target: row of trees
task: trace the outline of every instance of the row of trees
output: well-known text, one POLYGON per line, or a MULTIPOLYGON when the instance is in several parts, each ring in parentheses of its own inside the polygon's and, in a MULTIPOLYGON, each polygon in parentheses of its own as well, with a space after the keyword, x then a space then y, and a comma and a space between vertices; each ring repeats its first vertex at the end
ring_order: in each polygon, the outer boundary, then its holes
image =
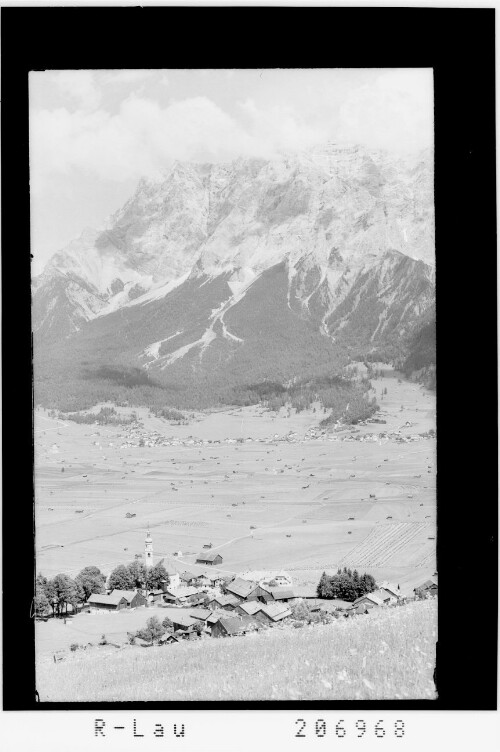
POLYGON ((145 564, 139 559, 136 559, 127 565, 118 565, 111 573, 109 577, 108 584, 108 589, 129 590, 139 588, 156 589, 160 589, 163 581, 168 581, 168 575, 166 569, 161 562, 150 568, 146 568, 145 564))
MULTIPOLYGON (((61 573, 49 580, 40 573, 36 578, 34 604, 36 616, 43 616, 52 610, 52 614, 59 616, 68 612, 68 605, 75 611, 92 595, 106 592, 106 576, 96 566, 86 566, 74 579, 65 573, 61 573)), ((127 565, 119 565, 113 570, 108 579, 108 589, 133 590, 138 588, 159 589, 164 581, 168 582, 168 574, 161 562, 148 569, 141 560, 135 560, 127 565)))
POLYGON ((317 593, 319 598, 330 599, 341 599, 351 603, 363 595, 374 591, 377 587, 374 577, 369 574, 360 575, 357 570, 352 570, 345 567, 343 570, 339 568, 336 575, 329 576, 324 571, 317 586, 317 593))
POLYGON ((53 615, 61 615, 68 612, 68 604, 75 610, 90 597, 91 593, 101 593, 105 592, 106 577, 96 566, 87 566, 74 579, 63 573, 57 574, 53 579, 48 579, 41 574, 36 577, 34 606, 36 615, 41 616, 46 614, 52 609, 53 615))

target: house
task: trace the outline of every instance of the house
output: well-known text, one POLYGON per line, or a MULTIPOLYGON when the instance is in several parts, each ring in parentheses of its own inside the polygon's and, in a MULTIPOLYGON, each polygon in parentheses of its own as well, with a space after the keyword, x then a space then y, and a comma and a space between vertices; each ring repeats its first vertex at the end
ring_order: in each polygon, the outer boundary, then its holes
POLYGON ((432 596, 437 595, 438 591, 438 585, 437 578, 438 577, 434 576, 423 583, 414 589, 414 593, 416 597, 422 598, 428 596, 432 596))
POLYGON ((157 589, 153 590, 148 591, 148 599, 150 603, 154 603, 163 602, 163 599, 164 593, 163 589, 157 589))
POLYGON ((258 624, 251 617, 224 616, 220 618, 212 625, 211 636, 216 638, 232 636, 242 635, 248 632, 252 632, 258 630, 258 624))
POLYGON ((287 602, 291 601, 293 602, 295 598, 294 590, 290 587, 271 587, 268 589, 271 594, 275 602, 276 601, 287 602))
POLYGON ((191 586, 195 584, 198 578, 198 576, 190 572, 186 571, 179 575, 181 586, 191 586))
POLYGON ((387 585, 381 587, 373 593, 382 599, 384 603, 388 604, 392 604, 396 603, 400 600, 402 596, 400 590, 399 592, 392 586, 387 585))
POLYGON ((222 585, 225 581, 223 576, 214 572, 203 572, 199 577, 200 580, 203 580, 203 584, 206 584, 212 587, 218 587, 222 585))
POLYGON ((265 604, 274 600, 273 596, 269 589, 260 585, 258 585, 247 595, 246 600, 251 601, 255 600, 261 603, 265 604))
POLYGON ((163 596, 163 600, 173 605, 185 605, 194 601, 200 594, 199 589, 195 587, 188 587, 170 588, 169 585, 163 596))
POLYGON ((216 610, 211 612, 210 616, 207 618, 206 623, 207 628, 211 629, 216 622, 222 617, 227 616, 227 612, 221 609, 216 610))
POLYGON ((204 552, 199 554, 195 562, 206 565, 215 566, 222 564, 223 559, 221 555, 214 552, 210 553, 211 552, 204 552))
POLYGON ((372 593, 367 593, 355 600, 352 605, 352 608, 356 607, 360 605, 365 605, 369 607, 380 606, 384 605, 384 601, 380 598, 372 593))
POLYGON ((199 608, 193 608, 188 610, 188 615, 192 618, 203 624, 203 626, 206 626, 207 620, 211 615, 212 611, 208 609, 197 607, 199 608))
POLYGON ((385 591, 389 593, 394 600, 397 601, 402 597, 402 595, 400 587, 388 582, 383 582, 380 589, 385 591))
POLYGON ((212 578, 205 573, 201 573, 195 576, 195 584, 202 587, 209 587, 212 583, 212 578))
POLYGON ((111 595, 119 594, 125 598, 127 602, 127 606, 130 608, 134 608, 147 605, 148 600, 145 596, 142 591, 138 590, 113 590, 111 595))
POLYGON ((179 611, 179 613, 172 617, 171 621, 172 621, 174 632, 180 631, 181 632, 185 632, 189 630, 192 630, 194 626, 199 624, 199 620, 194 618, 185 612, 179 611))
POLYGON ((274 602, 262 606, 255 614, 255 618, 263 623, 272 624, 283 620, 292 614, 291 609, 279 602, 274 602))
POLYGON ((262 603, 256 600, 242 602, 235 608, 235 612, 241 615, 248 616, 253 616, 263 607, 262 603))
POLYGON ((175 589, 181 586, 180 575, 178 571, 174 570, 170 567, 166 569, 168 577, 168 587, 175 589))
POLYGON ((259 583, 265 586, 276 587, 290 587, 294 584, 292 578, 286 571, 282 571, 278 573, 268 577, 259 583))
POLYGON ((245 580, 241 578, 237 578, 225 586, 226 591, 231 594, 237 596, 240 600, 244 600, 258 587, 257 583, 245 580))
POLYGON ((89 609, 94 609, 104 611, 116 611, 128 608, 128 602, 126 598, 117 591, 115 591, 116 595, 110 594, 92 594, 89 598, 87 602, 89 609))
POLYGON ((216 609, 231 610, 237 607, 242 600, 236 596, 232 594, 228 594, 226 595, 220 595, 213 598, 208 602, 207 607, 212 610, 216 609))
POLYGON ((180 640, 179 636, 175 636, 174 634, 168 633, 170 634, 166 634, 159 638, 159 644, 169 644, 178 643, 180 640))

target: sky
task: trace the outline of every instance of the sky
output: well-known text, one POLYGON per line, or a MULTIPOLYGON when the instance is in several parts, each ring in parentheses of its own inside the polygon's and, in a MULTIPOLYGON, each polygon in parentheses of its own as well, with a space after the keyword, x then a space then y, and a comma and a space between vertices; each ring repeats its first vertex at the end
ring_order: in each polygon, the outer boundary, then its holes
POLYGON ((31 234, 34 273, 38 275, 49 258, 88 227, 98 227, 132 195, 140 178, 169 167, 174 160, 217 162, 252 156, 271 158, 281 151, 297 151, 330 141, 388 150, 401 156, 433 145, 433 82, 431 69, 299 69, 227 70, 100 70, 42 71, 29 73, 31 234))

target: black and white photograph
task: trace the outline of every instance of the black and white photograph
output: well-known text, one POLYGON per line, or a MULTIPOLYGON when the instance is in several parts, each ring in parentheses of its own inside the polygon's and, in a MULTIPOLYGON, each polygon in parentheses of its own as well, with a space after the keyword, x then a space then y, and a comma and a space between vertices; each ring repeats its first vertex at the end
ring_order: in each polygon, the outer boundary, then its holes
POLYGON ((29 80, 36 578, 34 605, 37 691, 41 702, 391 700, 435 700, 438 578, 436 554, 436 397, 434 143, 433 68, 371 68, 88 69, 31 71, 29 80))

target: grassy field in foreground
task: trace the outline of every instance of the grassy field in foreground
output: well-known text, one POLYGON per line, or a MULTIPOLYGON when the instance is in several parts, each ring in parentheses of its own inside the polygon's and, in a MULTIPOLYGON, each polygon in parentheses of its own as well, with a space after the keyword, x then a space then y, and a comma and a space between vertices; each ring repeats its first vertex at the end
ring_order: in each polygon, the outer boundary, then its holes
POLYGON ((71 654, 62 662, 54 664, 51 658, 41 658, 37 665, 37 687, 41 701, 152 701, 241 700, 432 699, 436 697, 433 675, 437 634, 437 602, 431 600, 411 603, 401 608, 392 608, 322 626, 312 626, 299 629, 272 629, 256 635, 216 640, 212 639, 148 649, 130 646, 118 651, 105 648, 71 654))

